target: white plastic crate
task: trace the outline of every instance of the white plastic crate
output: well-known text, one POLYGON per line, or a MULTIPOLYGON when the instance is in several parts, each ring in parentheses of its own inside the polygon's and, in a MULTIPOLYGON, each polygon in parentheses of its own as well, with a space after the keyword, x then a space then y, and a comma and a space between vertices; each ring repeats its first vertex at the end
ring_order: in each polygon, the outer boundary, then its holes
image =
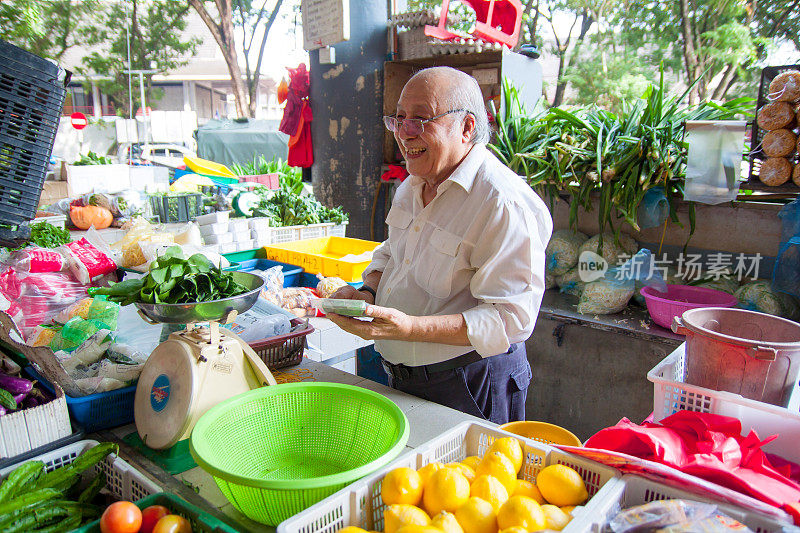
POLYGON ((300 239, 302 240, 323 237, 327 236, 328 228, 334 225, 331 223, 323 223, 321 224, 313 224, 305 226, 300 226, 300 239))
POLYGON ((345 237, 346 229, 348 222, 345 222, 341 224, 336 224, 329 227, 326 236, 332 236, 345 237))
POLYGON ((303 226, 282 226, 280 227, 272 227, 270 230, 270 238, 271 244, 288 242, 300 240, 300 228, 303 226))
MULTIPOLYGON (((277 533, 333 533, 349 525, 357 526, 369 530, 382 530, 384 505, 381 500, 380 485, 385 475, 394 468, 403 467, 418 469, 432 462, 438 461, 444 463, 460 461, 471 455, 483 455, 495 439, 502 437, 515 437, 523 444, 524 456, 520 478, 535 482, 535 477, 542 468, 551 464, 565 464, 579 472, 586 484, 590 497, 583 511, 588 516, 606 512, 618 499, 620 476, 616 469, 572 454, 568 454, 548 445, 515 435, 484 424, 466 422, 404 454, 384 468, 355 482, 280 524, 277 529, 277 533)), ((562 531, 569 532, 585 531, 583 523, 576 518, 562 531)))
POLYGON ((672 487, 641 477, 633 475, 622 476, 620 486, 622 490, 618 492, 618 499, 615 504, 601 513, 586 515, 586 519, 591 520, 590 531, 599 533, 604 531, 604 527, 615 515, 618 511, 657 500, 676 499, 683 499, 716 504, 720 512, 743 523, 756 533, 778 533, 791 528, 791 522, 781 522, 775 518, 750 511, 687 491, 672 487))
POLYGON ((42 222, 46 222, 54 226, 62 229, 66 229, 66 215, 60 214, 49 214, 41 216, 37 213, 36 217, 30 221, 29 225, 34 225, 42 222))
POLYGON ((763 447, 766 452, 773 453, 793 462, 800 462, 800 418, 797 406, 800 394, 796 388, 788 408, 782 407, 745 398, 738 394, 722 391, 715 391, 683 382, 684 376, 685 344, 684 343, 647 373, 648 380, 654 383, 654 421, 658 422, 680 410, 718 414, 736 418, 741 421, 743 433, 747 434, 753 428, 761 439, 774 435, 779 435, 776 439, 763 447))
MULTIPOLYGON (((102 471, 106 478, 106 488, 117 499, 129 501, 136 501, 152 494, 163 492, 160 487, 116 455, 112 454, 93 468, 92 472, 102 471)), ((83 440, 35 457, 29 460, 42 460, 45 464, 45 470, 49 472, 57 468, 70 464, 85 451, 99 444, 96 440, 83 440)), ((0 479, 4 477, 20 465, 16 464, 0 470, 0 479)))

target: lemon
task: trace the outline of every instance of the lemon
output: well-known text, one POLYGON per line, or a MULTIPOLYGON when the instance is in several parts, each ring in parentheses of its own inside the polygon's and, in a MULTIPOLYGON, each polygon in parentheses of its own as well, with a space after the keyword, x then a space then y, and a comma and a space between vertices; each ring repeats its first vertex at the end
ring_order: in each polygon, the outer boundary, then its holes
POLYGON ((527 531, 525 528, 517 526, 511 526, 513 527, 503 529, 498 533, 527 533, 527 531))
POLYGON ((415 506, 404 504, 394 504, 387 507, 384 511, 384 529, 385 533, 396 533, 400 527, 408 525, 418 525, 422 526, 430 524, 430 518, 423 510, 415 506))
POLYGON ((497 451, 503 454, 511 460, 515 470, 515 477, 519 472, 523 463, 523 450, 519 440, 512 437, 504 437, 495 440, 490 446, 486 453, 497 451))
POLYGON ((497 525, 496 512, 490 503, 478 497, 471 497, 461 506, 455 511, 455 516, 465 533, 497 533, 498 529, 497 525))
POLYGON ((561 509, 563 511, 572 517, 576 517, 577 516, 581 513, 584 508, 584 506, 577 506, 571 505, 569 506, 562 506, 561 509))
POLYGON ((498 479, 490 475, 482 475, 477 477, 470 487, 470 496, 481 498, 490 503, 497 513, 500 507, 509 497, 508 491, 498 479))
POLYGON ((421 476, 418 472, 410 468, 405 467, 401 467, 392 470, 385 476, 381 484, 381 495, 384 503, 388 505, 397 504, 408 504, 418 506, 422 497, 423 487, 421 476))
POLYGON ((504 486, 509 494, 512 493, 516 485, 516 473, 512 461, 505 455, 496 451, 491 452, 487 452, 483 457, 476 470, 476 476, 485 475, 491 475, 498 479, 504 486))
POLYGON ((442 511, 454 512, 459 507, 469 498, 470 483, 458 470, 451 468, 441 468, 432 474, 425 485, 423 492, 423 508, 431 515, 435 515, 442 511))
POLYGON ((431 525, 438 528, 446 533, 464 533, 464 531, 458 522, 454 514, 444 511, 435 516, 431 521, 431 525))
POLYGON ((367 533, 367 531, 361 528, 353 526, 348 526, 346 527, 341 529, 338 533, 367 533))
POLYGON ((417 525, 406 525, 400 527, 395 533, 441 533, 442 530, 436 527, 428 525, 429 526, 417 525))
POLYGON ((546 502, 538 488, 538 487, 531 482, 526 480, 518 479, 514 490, 511 494, 512 497, 518 495, 530 497, 540 504, 544 504, 546 502))
POLYGON ((470 484, 473 482, 476 476, 474 469, 468 466, 461 463, 447 463, 444 467, 454 468, 462 473, 470 484))
POLYGON ((546 527, 546 517, 539 504, 532 499, 524 496, 513 496, 502 505, 497 516, 497 522, 500 529, 505 529, 514 526, 518 526, 524 528, 528 531, 538 531, 546 527))
POLYGON ((588 492, 584 482, 580 475, 573 469, 565 465, 557 464, 548 466, 541 470, 537 476, 536 481, 536 485, 547 502, 557 506, 579 505, 584 503, 588 498, 588 492))
POLYGON ((468 457, 464 459, 461 463, 466 465, 475 470, 481 458, 477 456, 468 456, 468 457))
POLYGON ((570 521, 572 517, 557 506, 550 504, 540 505, 545 515, 547 528, 557 531, 563 530, 570 521))
POLYGON ((420 476, 424 487, 431 475, 436 471, 445 467, 441 462, 433 462, 424 466, 418 470, 420 476))

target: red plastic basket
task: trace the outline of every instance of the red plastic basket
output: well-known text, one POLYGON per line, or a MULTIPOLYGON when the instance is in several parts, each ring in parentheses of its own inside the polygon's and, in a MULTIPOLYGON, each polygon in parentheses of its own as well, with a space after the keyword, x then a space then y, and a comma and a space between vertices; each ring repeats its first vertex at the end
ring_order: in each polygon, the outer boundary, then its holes
POLYGON ((718 290, 687 285, 668 285, 667 293, 661 292, 650 286, 642 288, 640 292, 644 297, 649 314, 657 325, 670 329, 674 316, 681 316, 686 310, 705 307, 732 307, 737 304, 737 300, 734 296, 718 290))
POLYGON ((297 326, 304 325, 304 327, 290 333, 270 338, 263 341, 248 344, 264 362, 270 370, 282 368, 299 364, 302 359, 304 350, 306 343, 306 336, 314 331, 314 327, 304 319, 291 319, 291 324, 293 328, 297 326))

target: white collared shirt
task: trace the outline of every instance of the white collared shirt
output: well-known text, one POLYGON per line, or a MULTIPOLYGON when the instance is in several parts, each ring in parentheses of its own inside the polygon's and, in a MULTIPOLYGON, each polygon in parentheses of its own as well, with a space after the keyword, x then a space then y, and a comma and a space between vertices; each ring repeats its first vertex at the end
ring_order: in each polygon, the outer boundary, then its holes
POLYGON ((445 361, 473 350, 485 357, 506 352, 512 343, 525 341, 532 333, 545 288, 545 249, 552 232, 552 218, 545 204, 526 182, 498 160, 483 144, 475 145, 449 178, 439 185, 434 199, 425 207, 422 201, 423 180, 411 175, 398 187, 386 220, 389 238, 376 249, 364 276, 373 271, 382 271, 375 304, 396 309, 413 316, 463 314, 471 347, 422 342, 375 340, 376 348, 389 363, 417 366, 445 361))

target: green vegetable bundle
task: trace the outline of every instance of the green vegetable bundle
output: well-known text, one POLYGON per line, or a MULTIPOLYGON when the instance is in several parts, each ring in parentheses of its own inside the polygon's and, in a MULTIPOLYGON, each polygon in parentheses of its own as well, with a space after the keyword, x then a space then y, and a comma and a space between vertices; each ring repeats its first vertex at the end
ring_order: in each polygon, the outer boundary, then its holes
MULTIPOLYGON (((599 227, 601 235, 609 226, 619 235, 619 225, 614 222, 622 219, 638 231, 638 209, 648 188, 663 186, 670 204, 670 218, 677 223, 676 200, 682 198, 688 145, 683 140, 684 121, 693 120, 730 120, 739 114, 746 114, 753 106, 753 99, 739 98, 720 105, 710 102, 691 107, 680 106, 685 95, 669 98, 665 92, 663 72, 659 84, 648 87, 642 98, 626 104, 622 113, 618 115, 594 106, 571 111, 555 108, 527 117, 515 89, 504 83, 505 108, 494 114, 498 130, 496 138, 490 147, 499 158, 516 173, 525 176, 531 186, 554 201, 560 195, 570 195, 570 227, 576 227, 578 209, 593 210, 592 195, 599 195, 599 227)), ((690 204, 690 231, 694 232, 694 204, 690 204)))
POLYGON ((125 305, 134 303, 173 304, 207 302, 232 297, 247 292, 247 288, 236 282, 230 272, 223 271, 202 254, 196 254, 187 259, 183 259, 180 247, 174 246, 168 249, 165 254, 154 260, 147 275, 138 279, 129 279, 106 287, 89 289, 90 296, 106 295, 110 301, 125 305))
POLYGON ((333 208, 327 208, 312 196, 308 195, 296 194, 290 191, 282 189, 269 194, 262 194, 262 200, 259 206, 254 211, 254 216, 265 216, 270 218, 272 225, 279 226, 305 225, 331 222, 340 224, 348 220, 348 215, 344 213, 341 207, 333 208))
POLYGON ((40 222, 30 226, 31 232, 30 243, 41 247, 54 248, 71 242, 70 234, 68 230, 60 228, 46 222, 40 222))
POLYGON ((35 531, 69 531, 94 520, 101 515, 102 508, 91 503, 106 485, 105 475, 101 472, 96 473, 88 483, 82 483, 83 475, 92 469, 110 454, 118 452, 118 445, 111 443, 102 443, 87 450, 70 464, 45 473, 45 464, 41 461, 29 461, 18 466, 0 484, 0 531, 7 533, 35 531))
POLYGON ((113 164, 113 160, 109 157, 100 155, 91 151, 89 151, 87 155, 82 155, 80 159, 72 164, 75 166, 103 165, 113 164))

